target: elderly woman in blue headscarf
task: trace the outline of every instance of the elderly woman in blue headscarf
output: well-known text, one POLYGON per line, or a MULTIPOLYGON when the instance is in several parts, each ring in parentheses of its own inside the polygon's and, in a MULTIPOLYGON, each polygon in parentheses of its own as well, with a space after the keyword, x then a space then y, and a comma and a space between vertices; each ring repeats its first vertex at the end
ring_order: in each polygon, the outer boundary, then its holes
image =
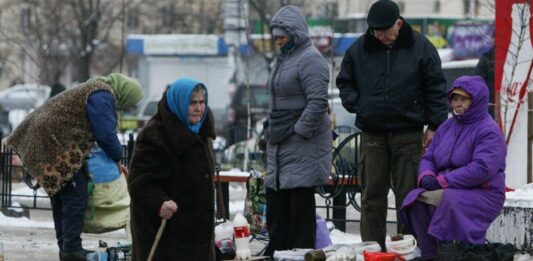
POLYGON ((192 79, 178 79, 169 86, 158 105, 158 111, 142 130, 137 138, 130 167, 130 174, 128 178, 128 187, 131 198, 131 226, 133 243, 132 248, 134 260, 147 260, 149 254, 162 220, 166 219, 166 226, 157 247, 153 260, 214 260, 214 188, 212 179, 215 169, 215 163, 212 145, 215 134, 212 114, 207 105, 207 89, 203 84, 192 79))

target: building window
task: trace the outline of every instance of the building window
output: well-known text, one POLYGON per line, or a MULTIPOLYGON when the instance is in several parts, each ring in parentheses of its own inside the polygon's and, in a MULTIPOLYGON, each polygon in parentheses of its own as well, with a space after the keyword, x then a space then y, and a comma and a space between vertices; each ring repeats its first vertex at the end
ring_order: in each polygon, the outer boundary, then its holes
POLYGON ((436 0, 434 3, 434 5, 433 12, 436 13, 440 13, 441 5, 441 4, 440 0, 436 0))
POLYGON ((405 9, 405 2, 401 1, 398 1, 397 3, 400 10, 400 13, 404 13, 405 9))
POLYGON ((27 32, 29 29, 31 25, 31 9, 28 7, 24 7, 21 9, 20 22, 20 30, 23 32, 27 32))
POLYGON ((138 8, 134 8, 129 10, 127 18, 127 24, 128 28, 135 29, 139 27, 139 12, 138 8))
POLYGON ((338 17, 338 3, 336 2, 328 2, 324 4, 325 9, 324 16, 328 18, 334 18, 338 17))
POLYGON ((477 16, 477 10, 479 6, 479 0, 463 0, 464 6, 464 13, 465 15, 474 17, 477 16))
POLYGON ((170 4, 170 5, 163 7, 160 9, 162 26, 165 27, 172 27, 172 28, 176 26, 176 19, 177 15, 175 11, 175 8, 174 4, 170 4))

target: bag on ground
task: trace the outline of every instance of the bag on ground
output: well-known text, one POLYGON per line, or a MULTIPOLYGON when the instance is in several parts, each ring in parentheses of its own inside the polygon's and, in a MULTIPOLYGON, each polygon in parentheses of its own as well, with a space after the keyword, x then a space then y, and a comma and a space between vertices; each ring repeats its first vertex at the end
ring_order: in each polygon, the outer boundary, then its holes
POLYGON ((262 177, 260 172, 252 169, 246 183, 247 191, 244 210, 244 215, 250 225, 250 234, 254 235, 267 233, 266 214, 266 194, 263 177, 262 177))
POLYGON ((331 237, 330 236, 326 221, 321 217, 317 214, 316 217, 316 232, 315 245, 315 249, 321 249, 326 247, 332 245, 331 237))

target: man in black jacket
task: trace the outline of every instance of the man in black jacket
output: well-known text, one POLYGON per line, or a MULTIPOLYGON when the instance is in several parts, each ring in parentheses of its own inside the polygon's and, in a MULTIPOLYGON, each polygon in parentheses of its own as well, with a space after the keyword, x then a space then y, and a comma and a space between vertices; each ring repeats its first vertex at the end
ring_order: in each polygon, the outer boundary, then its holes
MULTIPOLYGON (((401 205, 402 201, 409 191, 416 187, 419 157, 424 148, 429 145, 436 129, 447 117, 446 81, 441 69, 441 62, 435 47, 422 35, 414 31, 411 27, 401 16, 397 4, 388 0, 379 0, 371 6, 367 19, 369 30, 350 46, 346 52, 336 82, 343 105, 348 112, 357 113, 356 126, 362 130, 363 163, 359 168, 362 178, 363 191, 362 196, 361 233, 363 241, 377 241, 385 251, 387 199, 389 188, 394 191, 397 210, 401 205), (423 135, 424 126, 428 127, 423 135)), ((408 233, 404 226, 398 222, 398 233, 408 233)))

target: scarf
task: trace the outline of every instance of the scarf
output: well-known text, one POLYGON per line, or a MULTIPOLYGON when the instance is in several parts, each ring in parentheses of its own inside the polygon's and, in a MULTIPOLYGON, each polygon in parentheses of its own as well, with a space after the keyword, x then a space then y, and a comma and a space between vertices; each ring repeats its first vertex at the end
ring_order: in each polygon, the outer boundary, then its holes
POLYGON ((117 109, 122 111, 127 109, 137 104, 144 96, 143 90, 140 85, 136 80, 122 74, 118 73, 112 73, 106 77, 103 76, 97 77, 97 79, 106 83, 112 87, 116 96, 117 100, 117 109))
POLYGON ((179 79, 172 83, 166 93, 167 103, 169 108, 193 133, 198 134, 200 129, 204 122, 207 115, 207 109, 199 122, 195 124, 191 124, 189 121, 189 107, 193 91, 196 86, 201 85, 206 92, 206 97, 205 104, 207 108, 207 91, 202 83, 192 79, 188 78, 179 79))

